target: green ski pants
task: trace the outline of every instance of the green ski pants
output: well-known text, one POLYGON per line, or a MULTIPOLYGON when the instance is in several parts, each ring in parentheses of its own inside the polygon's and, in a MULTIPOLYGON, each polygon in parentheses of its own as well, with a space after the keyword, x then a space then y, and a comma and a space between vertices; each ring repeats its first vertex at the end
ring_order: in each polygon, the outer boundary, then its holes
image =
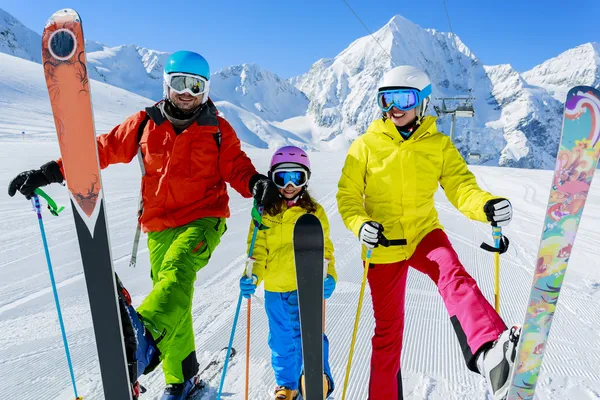
POLYGON ((148 234, 148 247, 150 255, 151 273, 153 288, 137 310, 142 317, 145 325, 151 333, 161 353, 162 366, 167 384, 181 383, 198 373, 198 365, 196 357, 192 317, 192 302, 196 273, 207 264, 226 229, 225 218, 201 218, 186 225, 148 234))

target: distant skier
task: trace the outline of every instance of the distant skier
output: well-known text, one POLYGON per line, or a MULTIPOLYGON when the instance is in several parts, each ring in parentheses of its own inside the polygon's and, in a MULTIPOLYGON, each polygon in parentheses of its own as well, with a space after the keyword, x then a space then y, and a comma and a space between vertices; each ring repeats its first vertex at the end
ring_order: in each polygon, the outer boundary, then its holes
POLYGON ((432 92, 430 80, 425 73, 411 66, 399 66, 385 73, 377 94, 377 101, 383 115, 372 123, 365 134, 357 138, 350 147, 338 186, 338 208, 346 226, 355 233, 366 248, 375 248, 383 231, 388 238, 407 239, 408 245, 387 248, 379 247, 373 251, 368 276, 376 325, 373 335, 369 399, 402 399, 402 384, 400 366, 404 324, 404 306, 406 281, 409 266, 428 275, 437 286, 445 304, 469 369, 484 376, 495 399, 504 398, 507 390, 520 330, 516 327, 508 330, 501 318, 485 298, 472 277, 466 272, 441 225, 434 205, 434 196, 440 184, 451 203, 469 218, 484 222, 490 221, 504 227, 512 219, 512 207, 507 199, 495 197, 479 188, 474 176, 449 138, 437 130, 435 117, 425 116, 432 92))
MULTIPOLYGON (((298 300, 293 245, 293 233, 296 220, 306 213, 314 213, 319 219, 324 229, 325 248, 323 269, 327 268, 327 276, 324 282, 324 298, 328 299, 335 289, 337 276, 334 266, 333 245, 329 236, 329 222, 324 209, 311 197, 306 189, 311 173, 309 158, 302 149, 292 146, 287 146, 277 150, 271 159, 269 175, 279 190, 281 199, 264 208, 262 220, 269 229, 259 230, 254 246, 253 257, 247 260, 247 267, 252 269, 253 278, 241 277, 240 288, 245 297, 249 297, 263 280, 265 284, 265 307, 270 329, 268 342, 272 352, 272 364, 277 385, 275 392, 275 400, 292 400, 298 396, 303 369, 298 300)), ((334 385, 329 363, 329 342, 327 336, 323 333, 324 364, 323 391, 328 395, 333 391, 334 385)), ((254 230, 253 222, 250 227, 249 244, 254 230)))
MULTIPOLYGON (((217 114, 217 109, 208 96, 210 72, 208 63, 200 54, 181 50, 170 56, 164 67, 164 100, 128 118, 110 132, 97 138, 98 150, 101 168, 118 163, 129 163, 141 149, 145 173, 142 178, 143 212, 140 217, 142 228, 147 233, 153 289, 138 308, 141 320, 135 312, 130 313, 132 328, 128 332, 144 332, 135 339, 126 337, 126 341, 138 343, 138 376, 155 368, 161 360, 167 386, 161 400, 183 400, 196 384, 199 367, 196 357, 191 313, 194 284, 197 272, 206 265, 226 229, 225 219, 230 216, 226 181, 245 198, 252 195, 267 208, 280 197, 275 184, 265 176, 257 173, 250 160, 241 149, 240 142, 230 124, 217 114)), ((13 197, 17 190, 30 199, 35 188, 54 183, 60 183, 65 179, 61 159, 44 164, 40 169, 23 172, 13 179, 9 186, 9 195, 13 197)))

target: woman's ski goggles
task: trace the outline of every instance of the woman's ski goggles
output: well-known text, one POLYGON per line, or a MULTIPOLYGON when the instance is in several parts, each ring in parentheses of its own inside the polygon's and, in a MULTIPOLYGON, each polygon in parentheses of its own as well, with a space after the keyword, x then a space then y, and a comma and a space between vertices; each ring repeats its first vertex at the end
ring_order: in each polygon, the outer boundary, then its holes
POLYGON ((385 90, 378 92, 377 97, 378 107, 384 112, 389 111, 393 106, 400 110, 405 111, 410 110, 420 105, 425 98, 431 95, 432 92, 431 85, 429 85, 420 91, 416 89, 409 88, 385 90))
POLYGON ((208 81, 204 78, 197 75, 181 73, 172 73, 170 74, 165 74, 164 77, 165 82, 169 88, 179 94, 187 93, 193 96, 198 96, 204 93, 208 90, 208 81))
POLYGON ((289 184, 291 184, 297 188, 304 186, 308 181, 308 175, 306 170, 300 168, 296 169, 282 169, 276 170, 272 172, 272 179, 276 186, 283 189, 289 184))

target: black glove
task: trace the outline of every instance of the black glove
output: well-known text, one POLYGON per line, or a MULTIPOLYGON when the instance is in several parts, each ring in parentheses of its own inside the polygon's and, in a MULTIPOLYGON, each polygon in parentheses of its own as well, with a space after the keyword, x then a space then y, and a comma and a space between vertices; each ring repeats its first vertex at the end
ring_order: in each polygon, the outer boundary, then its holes
POLYGON ((492 222, 492 225, 497 226, 505 226, 509 224, 512 218, 513 211, 511 203, 507 199, 503 198, 498 198, 496 199, 492 199, 485 203, 484 208, 488 221, 492 222))
POLYGON ((252 176, 250 180, 250 188, 253 194, 254 199, 256 200, 259 205, 268 208, 274 204, 280 199, 280 195, 279 191, 277 187, 269 178, 261 174, 257 174, 252 176))
POLYGON ((364 222, 359 231, 359 239, 362 244, 369 249, 371 249, 378 246, 380 238, 384 229, 382 225, 377 222, 373 221, 364 222))
POLYGON ((23 172, 18 175, 10 182, 8 190, 9 196, 13 197, 16 193, 18 191, 28 199, 30 199, 34 193, 34 189, 53 183, 63 183, 63 177, 58 164, 56 161, 51 161, 41 166, 39 170, 32 170, 23 172))

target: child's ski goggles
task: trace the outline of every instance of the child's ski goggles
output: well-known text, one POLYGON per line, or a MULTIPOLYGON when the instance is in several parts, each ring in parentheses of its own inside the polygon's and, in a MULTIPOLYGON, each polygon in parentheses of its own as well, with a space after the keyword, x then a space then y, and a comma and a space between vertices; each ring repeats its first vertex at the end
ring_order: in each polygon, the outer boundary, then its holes
POLYGON ((295 187, 301 187, 305 185, 308 181, 308 175, 306 170, 300 168, 296 169, 282 169, 276 170, 272 172, 272 179, 276 186, 280 188, 285 188, 288 184, 292 184, 295 187))
POLYGON ((198 96, 204 93, 208 90, 208 81, 204 78, 197 75, 182 73, 172 73, 170 74, 164 74, 164 79, 167 86, 177 93, 180 94, 187 93, 193 96, 198 96))
POLYGON ((377 97, 377 102, 380 109, 384 112, 389 111, 393 106, 400 110, 405 111, 410 110, 420 105, 425 98, 431 95, 432 92, 431 85, 429 85, 420 91, 416 89, 407 88, 386 90, 378 92, 377 97))

